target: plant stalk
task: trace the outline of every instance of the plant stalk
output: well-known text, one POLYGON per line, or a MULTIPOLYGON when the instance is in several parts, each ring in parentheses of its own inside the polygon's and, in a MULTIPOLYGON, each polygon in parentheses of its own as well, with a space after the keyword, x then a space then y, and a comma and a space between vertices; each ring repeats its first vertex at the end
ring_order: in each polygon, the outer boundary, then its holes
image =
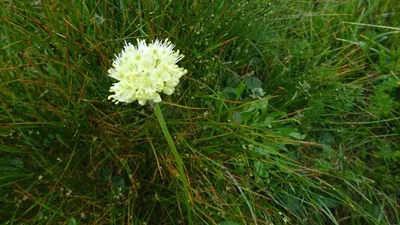
POLYGON ((179 170, 180 177, 182 181, 185 198, 185 203, 187 210, 188 217, 188 221, 189 225, 193 224, 192 221, 192 216, 190 200, 189 194, 189 190, 183 165, 183 163, 182 159, 179 154, 169 132, 165 121, 159 103, 155 103, 154 106, 154 110, 157 118, 162 130, 165 137, 172 152, 179 170))

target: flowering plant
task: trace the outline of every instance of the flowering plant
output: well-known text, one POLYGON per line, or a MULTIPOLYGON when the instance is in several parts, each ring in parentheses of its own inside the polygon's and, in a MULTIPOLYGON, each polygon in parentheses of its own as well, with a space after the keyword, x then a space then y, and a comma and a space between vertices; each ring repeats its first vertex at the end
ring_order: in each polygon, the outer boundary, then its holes
POLYGON ((109 76, 119 81, 110 87, 110 92, 115 92, 107 98, 118 104, 119 102, 130 103, 137 100, 140 105, 145 105, 147 101, 151 101, 155 103, 153 107, 161 128, 173 154, 176 161, 182 182, 185 196, 185 203, 187 210, 189 224, 192 224, 190 196, 182 159, 179 154, 169 132, 159 104, 161 101, 160 93, 164 93, 170 95, 174 92, 175 88, 178 84, 181 77, 187 73, 187 70, 179 67, 176 63, 181 60, 184 56, 177 51, 173 51, 174 45, 167 40, 163 41, 157 40, 148 45, 144 40, 138 40, 138 45, 134 46, 130 43, 126 43, 123 50, 116 58, 113 62, 113 68, 109 69, 109 76))
POLYGON ((163 41, 157 40, 147 45, 145 41, 137 39, 138 44, 135 46, 130 43, 126 43, 122 52, 117 56, 113 62, 113 68, 109 69, 109 76, 119 81, 110 87, 110 91, 115 93, 107 98, 118 104, 119 102, 130 103, 137 100, 140 105, 145 105, 150 100, 156 103, 161 101, 160 92, 171 96, 179 82, 180 77, 186 74, 187 70, 179 67, 176 63, 181 60, 184 56, 177 51, 173 51, 174 45, 167 40, 163 41))

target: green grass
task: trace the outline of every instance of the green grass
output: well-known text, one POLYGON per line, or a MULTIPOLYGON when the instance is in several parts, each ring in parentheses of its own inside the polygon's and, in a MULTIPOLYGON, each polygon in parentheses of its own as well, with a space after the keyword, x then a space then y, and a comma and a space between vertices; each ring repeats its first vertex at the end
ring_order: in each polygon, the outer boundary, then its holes
POLYGON ((133 4, 126 0, 96 1, 17 1, 7 0, 0 3, 0 224, 138 224, 241 224, 400 224, 400 96, 400 7, 397 0, 307 1, 288 0, 274 1, 161 1, 140 0, 133 4), (163 96, 161 110, 184 167, 188 190, 184 187, 179 165, 165 138, 153 108, 136 104, 116 105, 106 100, 113 80, 106 75, 113 58, 122 48, 125 41, 135 43, 137 38, 151 40, 169 38, 186 57, 178 64, 189 71, 172 96, 163 96), (192 215, 191 220, 184 200, 189 196, 192 215))

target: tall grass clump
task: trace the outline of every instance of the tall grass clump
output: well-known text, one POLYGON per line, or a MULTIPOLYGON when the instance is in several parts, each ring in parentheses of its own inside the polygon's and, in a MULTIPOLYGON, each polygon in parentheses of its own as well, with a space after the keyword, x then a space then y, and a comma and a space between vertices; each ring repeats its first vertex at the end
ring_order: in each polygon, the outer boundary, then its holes
POLYGON ((400 224, 399 206, 400 126, 400 47, 400 7, 397 0, 379 1, 354 0, 350 1, 298 1, 294 0, 214 1, 127 1, 54 1, 0 1, 0 222, 6 224, 259 224, 400 224), (178 63, 189 72, 182 77, 173 95, 163 95, 156 115, 152 104, 113 104, 107 100, 113 80, 107 75, 115 55, 122 50, 126 42, 163 40, 168 38, 185 57, 178 63), (169 131, 171 138, 164 136, 165 128, 169 131), (161 112, 166 124, 159 122, 161 112))

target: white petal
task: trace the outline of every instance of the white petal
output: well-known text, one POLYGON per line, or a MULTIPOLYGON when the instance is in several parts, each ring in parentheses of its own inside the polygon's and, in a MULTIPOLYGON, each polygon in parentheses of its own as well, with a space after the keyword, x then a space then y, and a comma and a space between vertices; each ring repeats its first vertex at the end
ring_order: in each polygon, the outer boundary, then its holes
POLYGON ((166 95, 170 95, 174 92, 174 88, 172 88, 165 86, 167 87, 164 87, 163 93, 168 94, 166 95))
POLYGON ((152 98, 152 99, 155 103, 159 102, 163 101, 162 100, 159 94, 157 93, 153 93, 152 98))
POLYGON ((173 87, 177 86, 177 85, 179 82, 179 80, 174 79, 176 80, 174 80, 172 79, 166 82, 166 86, 173 87))
POLYGON ((169 73, 163 72, 160 77, 161 80, 164 81, 168 81, 171 77, 169 73))
POLYGON ((140 105, 145 105, 150 100, 156 102, 162 102, 160 94, 162 92, 168 95, 172 94, 179 82, 179 79, 188 71, 175 64, 184 56, 177 51, 172 50, 175 46, 168 40, 163 41, 155 40, 150 44, 146 44, 145 40, 137 40, 136 46, 129 43, 125 43, 124 49, 118 54, 113 62, 112 68, 108 70, 108 75, 112 78, 118 81, 109 89, 113 94, 108 98, 116 102, 129 103, 134 101, 138 101, 140 105))
POLYGON ((140 105, 144 106, 147 102, 147 100, 142 99, 138 101, 140 105))

